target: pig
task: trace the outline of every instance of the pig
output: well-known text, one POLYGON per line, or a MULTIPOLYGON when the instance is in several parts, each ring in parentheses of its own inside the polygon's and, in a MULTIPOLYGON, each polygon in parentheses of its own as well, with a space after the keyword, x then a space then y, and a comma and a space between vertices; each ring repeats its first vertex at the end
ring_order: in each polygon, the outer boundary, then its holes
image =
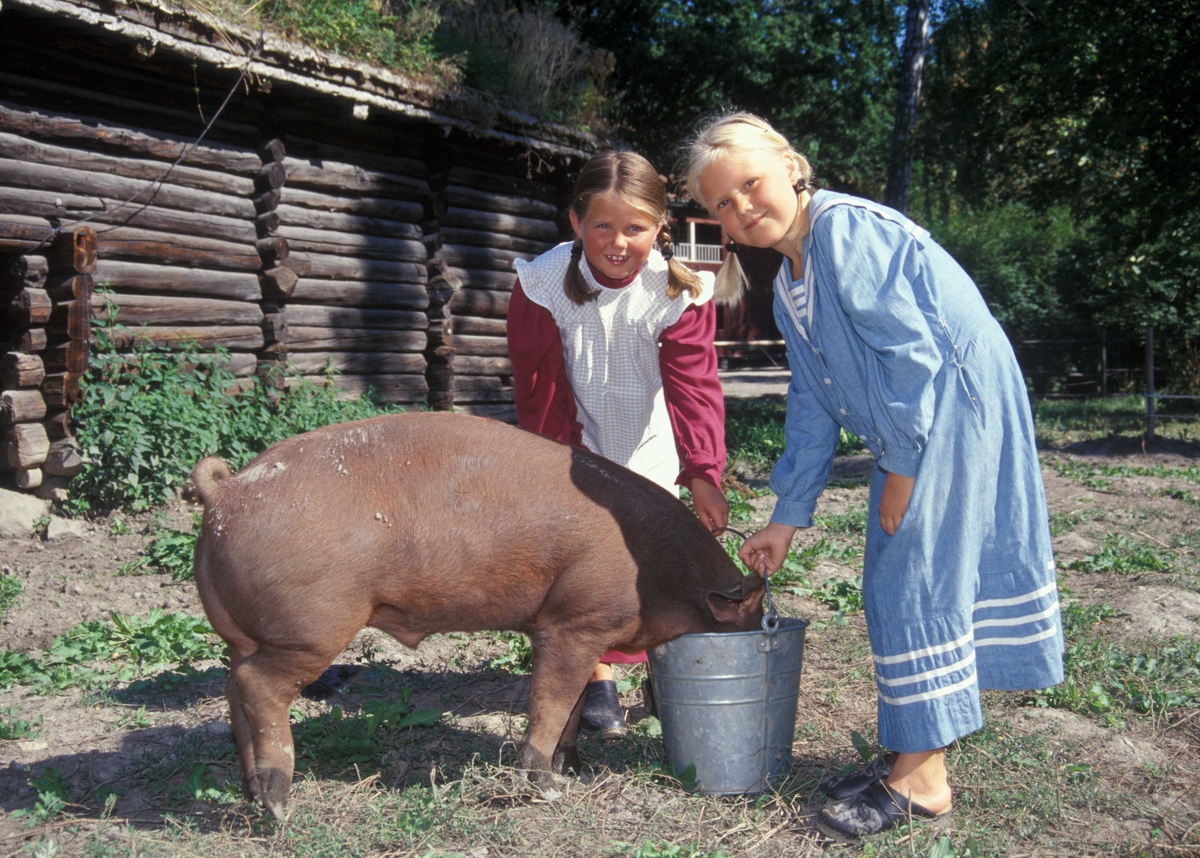
POLYGON ((689 633, 749 630, 760 626, 765 582, 756 572, 744 577, 718 541, 676 497, 650 481, 585 449, 564 445, 495 420, 441 411, 386 415, 320 429, 279 442, 236 474, 216 456, 199 461, 191 478, 205 513, 195 551, 195 578, 206 616, 229 650, 230 666, 226 690, 244 794, 282 819, 293 776, 294 752, 288 718, 289 704, 305 686, 317 679, 365 626, 382 630, 413 649, 430 633, 514 630, 528 634, 533 652, 528 729, 520 744, 516 763, 536 785, 552 790, 553 773, 578 769, 577 734, 587 680, 601 654, 613 648, 633 654, 689 633))

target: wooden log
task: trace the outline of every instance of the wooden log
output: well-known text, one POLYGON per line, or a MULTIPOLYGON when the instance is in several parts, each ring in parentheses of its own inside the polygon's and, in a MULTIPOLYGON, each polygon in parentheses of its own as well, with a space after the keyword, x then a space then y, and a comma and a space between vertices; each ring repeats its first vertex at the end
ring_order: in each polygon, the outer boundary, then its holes
POLYGON ((286 240, 290 249, 299 252, 354 256, 367 259, 376 259, 423 262, 427 259, 426 247, 419 241, 388 238, 380 236, 328 231, 282 225, 278 231, 278 236, 286 240))
POLYGON ((41 357, 20 352, 7 352, 0 360, 0 386, 4 389, 20 389, 35 388, 40 385, 45 375, 45 366, 41 357))
POLYGON ((264 315, 261 325, 267 346, 274 346, 286 343, 288 326, 287 321, 286 307, 270 302, 263 302, 262 308, 264 315))
POLYGON ((136 329, 110 331, 110 336, 118 349, 128 349, 136 342, 163 347, 176 346, 184 342, 195 342, 200 348, 211 348, 219 345, 229 349, 246 350, 255 350, 264 346, 264 337, 260 326, 163 327, 159 326, 143 326, 136 329))
POLYGON ((317 211, 403 222, 418 223, 425 213, 423 203, 380 197, 354 197, 342 195, 324 194, 300 189, 287 185, 282 189, 277 203, 279 207, 309 209, 317 211))
POLYGON ((459 402, 455 406, 455 411, 473 416, 485 417, 515 425, 518 421, 515 405, 507 400, 502 402, 488 403, 459 402))
POLYGON ((75 440, 71 438, 63 438, 51 442, 49 451, 42 467, 46 474, 56 476, 73 477, 82 471, 85 464, 78 446, 75 440))
POLYGON ((59 269, 77 273, 94 273, 97 261, 95 231, 89 226, 65 228, 55 236, 46 253, 47 261, 52 271, 59 269))
POLYGON ((285 299, 290 297, 299 279, 295 271, 286 265, 281 265, 262 272, 260 276, 262 292, 264 299, 285 299))
POLYGON ((90 351, 90 343, 70 340, 45 350, 42 354, 42 358, 45 372, 61 372, 66 371, 82 373, 87 371, 90 351))
POLYGON ((437 255, 446 261, 451 268, 492 270, 502 272, 512 272, 512 262, 517 259, 531 260, 537 254, 521 253, 493 248, 464 245, 453 245, 446 242, 437 255))
POLYGON ((555 220, 528 218, 506 214, 450 206, 441 219, 443 226, 495 233, 501 233, 549 243, 554 243, 567 237, 562 234, 555 220))
POLYGON ((456 340, 459 335, 506 337, 506 319, 485 318, 463 315, 455 315, 453 323, 456 340))
POLYGON ((283 187, 288 177, 288 172, 285 162, 277 161, 264 163, 254 183, 254 189, 260 192, 265 192, 283 187))
POLYGON ((166 292, 185 295, 203 295, 207 297, 251 301, 261 300, 262 296, 258 276, 248 272, 215 271, 211 270, 146 264, 113 260, 102 260, 97 263, 94 282, 122 292, 166 292))
POLYGON ((96 232, 96 251, 99 258, 133 258, 158 263, 182 263, 195 267, 234 270, 257 271, 262 263, 254 244, 238 244, 221 240, 124 227, 101 227, 96 232))
POLYGON ((13 254, 23 254, 34 251, 41 252, 53 237, 53 227, 43 218, 12 214, 0 214, 0 255, 13 254))
POLYGON ((104 296, 93 296, 92 300, 61 301, 56 303, 47 326, 49 333, 75 341, 87 341, 90 336, 90 329, 94 314, 103 315, 109 311, 104 296))
POLYGON ((289 227, 300 227, 317 230, 378 236, 416 241, 421 241, 424 236, 421 227, 415 223, 372 217, 311 209, 293 205, 281 205, 274 212, 279 218, 281 225, 289 227))
MULTIPOLYGON (((400 375, 336 375, 327 379, 325 376, 300 376, 320 386, 328 383, 347 396, 356 398, 365 395, 370 389, 382 402, 418 402, 423 401, 428 391, 428 386, 424 377, 420 375, 400 375)), ((289 387, 300 383, 298 379, 290 378, 286 381, 289 387)))
POLYGON ((267 237, 273 235, 277 232, 281 222, 280 216, 277 211, 270 211, 259 214, 256 219, 256 225, 257 235, 261 237, 267 237))
MULTIPOLYGON (((170 325, 175 324, 192 326, 221 325, 259 325, 263 319, 263 311, 256 303, 192 297, 182 298, 174 296, 110 294, 94 296, 91 303, 92 311, 99 315, 104 312, 107 302, 111 301, 116 307, 115 322, 127 325, 170 325)), ((80 302, 61 302, 56 308, 50 330, 56 330, 62 309, 80 302)))
POLYGON ((9 466, 18 469, 25 469, 39 466, 45 461, 50 449, 50 442, 45 429, 40 423, 20 423, 11 427, 6 436, 6 453, 9 466))
POLYGON ((32 328, 22 332, 15 342, 16 350, 24 352, 40 352, 46 348, 48 340, 47 334, 45 328, 32 328))
POLYGON ((559 214, 559 208, 552 203, 521 196, 503 194, 450 184, 445 188, 445 195, 448 206, 467 209, 515 215, 528 218, 553 221, 559 214))
MULTIPOLYGON (((168 163, 125 157, 118 157, 82 149, 62 147, 0 131, 0 157, 50 166, 123 177, 145 182, 159 181, 170 167, 168 163)), ((212 191, 233 196, 249 196, 253 190, 253 181, 230 173, 180 165, 171 170, 165 181, 171 185, 212 191)))
POLYGON ((157 206, 125 205, 123 201, 97 196, 86 196, 22 188, 0 187, 0 210, 18 211, 68 222, 88 218, 96 225, 116 224, 152 230, 206 237, 243 243, 253 243, 257 236, 253 224, 245 220, 173 210, 157 206))
POLYGON ((122 154, 136 153, 172 162, 186 152, 182 164, 217 169, 251 177, 259 171, 262 162, 254 152, 211 142, 195 146, 193 136, 172 137, 155 132, 141 131, 92 117, 43 110, 25 109, 0 102, 0 129, 20 136, 62 141, 80 141, 97 148, 108 148, 122 154))
POLYGON ((425 283, 427 278, 425 265, 387 260, 369 260, 355 257, 335 256, 303 252, 289 255, 288 264, 301 278, 322 278, 336 280, 350 280, 425 283))
POLYGON ((393 352, 302 352, 290 354, 289 362, 300 375, 314 375, 324 373, 327 365, 344 374, 374 374, 378 375, 399 374, 409 374, 424 375, 427 365, 425 358, 418 352, 397 353, 393 352))
POLYGON ((45 290, 54 301, 90 299, 94 292, 94 276, 89 274, 66 273, 68 274, 54 274, 48 277, 45 283, 45 290))
POLYGON ((355 328, 386 328, 396 330, 425 330, 429 323, 424 313, 412 311, 366 308, 333 307, 291 304, 288 308, 288 322, 290 327, 355 328))
POLYGON ((276 210, 282 196, 282 189, 273 189, 254 196, 253 201, 256 213, 260 215, 276 210))
MULTIPOLYGON (((499 377, 478 375, 472 376, 455 374, 451 389, 457 393, 466 392, 500 391, 506 387, 499 377)), ((507 388, 508 392, 511 396, 511 388, 507 388)))
POLYGON ((500 336, 480 336, 456 334, 454 338, 454 347, 458 354, 479 357, 507 357, 509 353, 506 337, 500 336))
POLYGON ((0 288, 9 291, 17 291, 24 288, 31 287, 39 288, 45 282, 49 267, 44 256, 30 255, 20 255, 9 258, 4 265, 0 266, 0 288))
POLYGON ((46 417, 47 407, 43 394, 38 390, 7 390, 0 393, 0 423, 8 425, 39 421, 46 417))
POLYGON ((128 200, 132 203, 152 203, 163 207, 251 220, 255 215, 253 203, 247 198, 169 184, 153 186, 142 180, 66 168, 48 166, 0 157, 0 184, 74 194, 89 195, 128 200))
POLYGON ((293 355, 302 351, 361 351, 380 352, 385 351, 408 352, 422 352, 428 341, 424 330, 397 330, 358 328, 338 328, 288 325, 288 352, 293 355))
POLYGON ((513 236, 503 233, 492 232, 451 227, 443 227, 437 235, 443 247, 465 246, 484 247, 510 252, 523 258, 532 258, 554 247, 554 243, 513 236))
POLYGON ((78 401, 81 394, 80 384, 83 377, 80 373, 65 372, 61 373, 48 374, 44 379, 41 390, 48 407, 63 407, 68 408, 78 401))
POLYGON ((353 164, 322 160, 316 163, 288 156, 284 161, 289 186, 329 191, 342 194, 354 194, 380 196, 411 200, 422 200, 431 192, 426 180, 389 172, 372 170, 353 164))
POLYGON ((512 293, 499 291, 464 288, 455 293, 448 305, 455 314, 461 313, 466 315, 479 316, 506 317, 512 293))
POLYGON ((502 357, 496 356, 492 357, 474 356, 464 354, 455 343, 456 353, 452 362, 453 369, 456 375, 487 375, 501 377, 511 377, 513 373, 512 362, 507 356, 502 357))
POLYGON ((255 246, 262 261, 268 267, 273 267, 280 264, 290 256, 290 249, 287 240, 278 236, 257 239, 255 246))
POLYGON ((62 410, 47 415, 46 419, 43 421, 43 425, 46 429, 49 438, 53 440, 71 437, 71 423, 69 410, 62 410))
POLYGON ((511 291, 517 279, 517 275, 512 272, 502 272, 493 270, 469 269, 453 267, 447 269, 447 274, 452 276, 464 287, 489 290, 511 291))
POLYGON ((376 283, 365 281, 344 281, 301 279, 291 293, 291 299, 296 302, 306 301, 311 303, 336 306, 381 307, 403 309, 424 310, 430 303, 425 285, 406 283, 376 283))
POLYGON ((11 323, 21 327, 27 328, 45 325, 49 321, 54 304, 48 292, 44 289, 30 287, 21 290, 8 304, 8 317, 11 323))
POLYGON ((25 490, 29 490, 38 488, 42 485, 44 477, 44 473, 42 469, 33 466, 33 468, 21 469, 16 470, 14 480, 18 489, 25 490))
MULTIPOLYGON (((428 171, 423 161, 387 153, 402 152, 420 152, 425 142, 425 134, 401 134, 392 126, 373 135, 371 125, 365 126, 358 124, 355 128, 355 149, 311 138, 303 138, 289 134, 284 136, 284 141, 292 155, 315 163, 338 162, 377 171, 426 179, 428 171)), ((311 110, 301 114, 290 112, 280 104, 280 115, 293 117, 292 127, 312 128, 312 122, 321 120, 311 110)), ((348 138, 345 124, 335 124, 328 127, 327 139, 343 141, 348 138)))
POLYGON ((256 150, 263 163, 272 162, 280 162, 284 160, 286 156, 286 147, 283 140, 276 138, 272 138, 262 143, 256 150))
POLYGON ((552 184, 496 173, 456 165, 449 169, 449 179, 451 183, 476 189, 518 196, 532 197, 553 204, 557 198, 557 191, 552 184))

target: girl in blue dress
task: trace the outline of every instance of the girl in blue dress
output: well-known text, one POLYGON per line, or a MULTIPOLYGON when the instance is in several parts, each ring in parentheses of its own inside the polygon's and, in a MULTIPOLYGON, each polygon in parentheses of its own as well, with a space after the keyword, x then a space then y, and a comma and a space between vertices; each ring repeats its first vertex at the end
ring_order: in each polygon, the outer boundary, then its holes
MULTIPOLYGON (((810 526, 843 428, 860 439, 874 457, 863 575, 864 606, 877 683, 879 742, 893 751, 854 775, 824 783, 834 800, 817 814, 817 828, 838 839, 854 839, 918 817, 946 823, 953 803, 944 760, 945 746, 982 726, 980 688, 1039 689, 1061 682, 1063 642, 1047 510, 1026 389, 1009 342, 966 272, 923 230, 900 213, 864 199, 811 188, 811 167, 770 124, 751 114, 735 113, 712 122, 690 143, 687 190, 716 216, 735 244, 776 248, 786 257, 774 285, 774 315, 785 339, 791 371, 784 452, 770 479, 777 501, 769 525, 746 540, 739 555, 749 567, 770 574, 781 568, 796 529, 810 526)), ((729 253, 716 285, 718 299, 736 300, 744 282, 734 252, 729 253)))

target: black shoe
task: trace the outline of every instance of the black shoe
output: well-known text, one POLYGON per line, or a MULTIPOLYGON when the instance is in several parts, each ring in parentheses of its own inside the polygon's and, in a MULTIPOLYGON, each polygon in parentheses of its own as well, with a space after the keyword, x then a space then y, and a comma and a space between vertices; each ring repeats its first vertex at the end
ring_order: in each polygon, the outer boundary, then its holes
POLYGON ((876 756, 862 767, 848 774, 830 776, 820 781, 819 788, 835 801, 840 801, 851 797, 861 792, 878 779, 890 777, 897 754, 889 753, 876 756))
POLYGON ((648 715, 654 717, 659 717, 657 702, 654 690, 652 678, 648 676, 643 680, 641 687, 643 703, 643 707, 648 715))
POLYGON ((610 739, 622 737, 626 732, 624 714, 620 704, 615 681, 611 680, 590 681, 586 688, 586 698, 581 720, 584 727, 596 731, 601 738, 610 739))
POLYGON ((847 799, 830 804, 820 810, 814 820, 814 826, 828 837, 843 842, 849 842, 918 820, 926 821, 935 828, 944 828, 952 822, 952 810, 937 814, 918 804, 910 801, 889 786, 881 777, 858 793, 847 799))

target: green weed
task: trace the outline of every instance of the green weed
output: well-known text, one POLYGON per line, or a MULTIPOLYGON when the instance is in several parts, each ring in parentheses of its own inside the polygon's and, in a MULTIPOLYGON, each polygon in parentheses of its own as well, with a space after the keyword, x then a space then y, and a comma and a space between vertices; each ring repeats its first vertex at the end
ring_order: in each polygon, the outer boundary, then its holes
POLYGON ((144 570, 152 569, 169 573, 174 581, 190 580, 194 577, 193 562, 196 543, 200 533, 202 521, 199 513, 192 513, 193 525, 191 530, 186 532, 167 527, 159 527, 154 533, 141 558, 124 564, 120 568, 120 573, 124 575, 135 574, 144 570))
POLYGON ((8 716, 15 716, 18 710, 13 707, 7 707, 0 712, 0 725, 0 741, 28 739, 36 737, 40 732, 42 724, 42 718, 40 714, 30 721, 8 716))
MULTIPOLYGON (((725 427, 728 458, 731 463, 758 472, 769 470, 781 456, 786 444, 784 425, 786 414, 786 402, 751 400, 731 400, 726 403, 726 416, 725 427)), ((858 439, 841 430, 837 447, 837 455, 844 455, 862 450, 864 446, 858 439)))
POLYGON ((841 619, 848 613, 854 613, 862 608, 862 581, 861 576, 853 579, 832 578, 826 580, 822 587, 813 594, 815 598, 835 609, 834 621, 841 619))
POLYGON ((1067 513, 1051 513, 1049 518, 1050 526, 1050 532, 1052 536, 1061 536, 1073 530, 1080 524, 1086 521, 1086 516, 1078 512, 1071 512, 1067 513))
POLYGON ((22 653, 7 651, 0 653, 0 689, 17 684, 32 686, 37 693, 52 693, 71 687, 93 688, 132 679, 166 665, 216 658, 223 652, 224 645, 214 641, 215 635, 205 619, 178 613, 166 614, 155 608, 144 619, 111 613, 111 621, 87 621, 55 639, 38 659, 22 653))
POLYGON ((496 639, 506 645, 506 653, 491 660, 490 664, 491 668, 504 669, 513 674, 521 675, 528 674, 532 669, 532 648, 528 636, 521 632, 501 631, 496 633, 496 639))
POLYGON ((381 751, 377 737, 420 726, 431 726, 441 718, 441 711, 432 709, 409 711, 411 688, 405 684, 393 701, 367 701, 356 714, 348 715, 336 705, 325 715, 305 720, 294 728, 294 740, 297 750, 297 769, 302 771, 313 765, 332 765, 342 768, 352 765, 378 761, 381 751))
POLYGON ((5 573, 0 573, 0 618, 20 598, 23 593, 23 586, 18 578, 12 575, 5 573))
POLYGON ((867 526, 867 510, 863 509, 858 511, 828 515, 819 514, 814 516, 815 523, 837 533, 860 535, 865 534, 867 526))
POLYGON ((10 815, 15 818, 25 818, 30 827, 46 823, 72 803, 68 785, 57 767, 48 767, 43 774, 28 781, 29 785, 34 788, 38 796, 34 808, 14 810, 10 815))
POLYGON ((1149 572, 1162 572, 1170 570, 1170 563, 1163 557, 1163 552, 1151 546, 1124 536, 1109 536, 1103 549, 1097 553, 1071 563, 1067 568, 1075 571, 1090 572, 1114 572, 1124 574, 1139 574, 1149 572))

